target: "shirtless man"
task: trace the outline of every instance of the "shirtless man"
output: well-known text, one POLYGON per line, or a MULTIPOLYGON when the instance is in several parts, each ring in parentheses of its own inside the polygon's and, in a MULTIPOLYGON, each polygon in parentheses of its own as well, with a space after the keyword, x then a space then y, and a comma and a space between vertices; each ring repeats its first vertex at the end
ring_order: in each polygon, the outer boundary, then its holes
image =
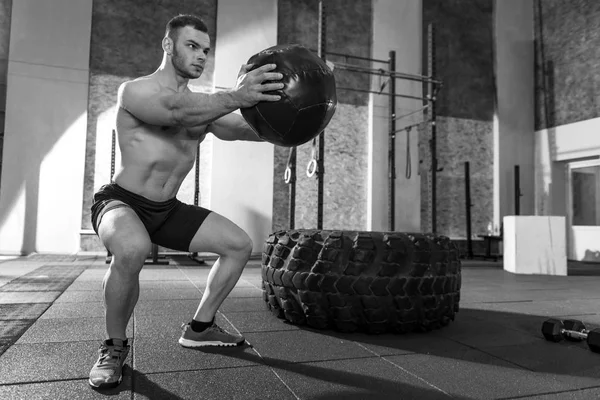
POLYGON ((212 346, 234 346, 244 343, 243 336, 227 333, 213 322, 217 310, 237 282, 251 254, 252 241, 243 230, 225 217, 206 209, 182 203, 175 198, 182 182, 193 166, 198 145, 209 131, 222 140, 261 141, 240 115, 231 113, 236 109, 253 106, 260 101, 277 101, 280 97, 263 93, 283 88, 282 75, 273 71, 276 65, 266 65, 249 72, 251 65, 242 65, 235 88, 213 94, 192 93, 187 87, 188 80, 201 77, 210 48, 210 39, 204 21, 192 15, 179 15, 168 22, 162 44, 164 52, 161 65, 154 73, 122 84, 119 89, 116 124, 123 165, 116 171, 111 183, 103 186, 94 196, 92 211, 93 227, 106 247, 112 254, 112 261, 103 282, 107 338, 100 346, 98 360, 90 372, 89 384, 95 388, 114 387, 121 382, 123 364, 130 347, 127 341, 126 328, 139 296, 139 275, 153 243, 172 249, 188 252, 210 252, 220 255, 208 274, 207 285, 192 321, 184 325, 179 343, 185 347, 212 346))

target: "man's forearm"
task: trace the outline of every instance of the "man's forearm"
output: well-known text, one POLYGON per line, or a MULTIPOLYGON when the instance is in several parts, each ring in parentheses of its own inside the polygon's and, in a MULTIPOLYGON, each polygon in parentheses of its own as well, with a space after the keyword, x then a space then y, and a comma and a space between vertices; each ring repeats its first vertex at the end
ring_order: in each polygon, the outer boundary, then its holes
POLYGON ((235 113, 231 113, 216 120, 210 124, 209 129, 217 138, 227 141, 235 141, 239 140, 244 141, 254 141, 258 142, 263 141, 254 131, 241 115, 235 113))
POLYGON ((265 141, 259 137, 256 133, 243 119, 244 118, 239 118, 243 121, 238 129, 238 134, 237 132, 238 139, 236 140, 250 141, 263 142, 261 141, 265 141))
MULTIPOLYGON (((235 123, 230 127, 231 132, 232 140, 251 141, 256 141, 258 142, 263 141, 250 126, 241 115, 240 115, 234 113, 227 117, 234 119, 235 117, 235 123)), ((228 129, 225 126, 224 129, 228 129)))
POLYGON ((171 102, 168 106, 172 110, 174 119, 181 125, 188 127, 200 125, 205 125, 239 108, 239 104, 231 91, 223 91, 218 93, 210 94, 187 92, 181 93, 172 97, 171 102))

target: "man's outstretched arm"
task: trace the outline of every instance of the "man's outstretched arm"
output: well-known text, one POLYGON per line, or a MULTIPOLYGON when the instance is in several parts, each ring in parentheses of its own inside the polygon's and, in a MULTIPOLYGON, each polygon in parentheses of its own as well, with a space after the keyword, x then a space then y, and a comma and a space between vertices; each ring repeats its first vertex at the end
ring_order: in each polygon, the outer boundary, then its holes
MULTIPOLYGON (((276 66, 269 64, 247 73, 240 74, 236 87, 231 90, 212 94, 194 93, 188 91, 180 92, 164 89, 156 82, 149 79, 142 79, 128 82, 121 85, 119 89, 119 105, 140 120, 150 125, 190 127, 200 125, 205 125, 239 108, 250 107, 260 101, 277 101, 280 97, 276 95, 268 95, 264 93, 282 88, 283 83, 271 83, 271 81, 281 79, 281 74, 270 72, 276 66)), ((247 69, 245 65, 242 70, 244 73, 247 69)))
POLYGON ((241 115, 234 113, 230 113, 219 118, 210 123, 206 131, 213 133, 219 139, 227 141, 234 141, 238 140, 245 141, 263 141, 248 124, 241 115))

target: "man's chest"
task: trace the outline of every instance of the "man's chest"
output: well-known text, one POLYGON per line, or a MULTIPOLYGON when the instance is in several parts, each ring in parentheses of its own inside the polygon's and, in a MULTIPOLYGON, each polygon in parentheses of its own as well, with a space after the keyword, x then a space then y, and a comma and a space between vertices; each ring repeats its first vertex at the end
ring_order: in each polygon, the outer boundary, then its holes
POLYGON ((168 135, 178 140, 198 140, 202 141, 206 135, 206 125, 199 126, 189 127, 167 126, 163 126, 160 130, 162 134, 168 135))

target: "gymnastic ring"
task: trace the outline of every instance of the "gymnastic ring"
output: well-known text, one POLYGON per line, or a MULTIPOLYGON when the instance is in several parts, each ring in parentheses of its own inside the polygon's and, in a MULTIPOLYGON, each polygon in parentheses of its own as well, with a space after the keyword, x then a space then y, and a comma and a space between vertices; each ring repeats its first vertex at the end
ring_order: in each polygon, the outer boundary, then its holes
POLYGON ((291 180, 291 178, 292 172, 290 167, 286 167, 284 174, 284 180, 286 184, 289 184, 291 180))
POLYGON ((311 159, 307 167, 307 171, 306 172, 308 177, 313 177, 315 174, 317 170, 317 160, 313 158, 314 159, 311 159))

